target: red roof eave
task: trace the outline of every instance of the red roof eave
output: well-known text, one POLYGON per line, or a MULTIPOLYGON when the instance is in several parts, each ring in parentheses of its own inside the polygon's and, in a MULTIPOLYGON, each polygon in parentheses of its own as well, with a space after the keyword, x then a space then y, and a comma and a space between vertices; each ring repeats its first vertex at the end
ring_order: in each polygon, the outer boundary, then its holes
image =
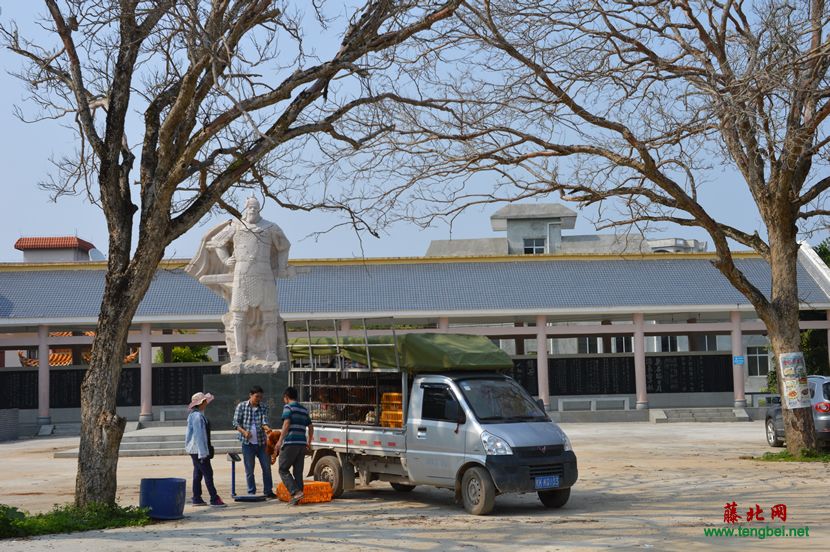
POLYGON ((96 247, 91 243, 73 236, 62 236, 60 237, 23 237, 18 239, 14 245, 15 249, 22 251, 33 250, 68 249, 77 249, 88 252, 96 247))

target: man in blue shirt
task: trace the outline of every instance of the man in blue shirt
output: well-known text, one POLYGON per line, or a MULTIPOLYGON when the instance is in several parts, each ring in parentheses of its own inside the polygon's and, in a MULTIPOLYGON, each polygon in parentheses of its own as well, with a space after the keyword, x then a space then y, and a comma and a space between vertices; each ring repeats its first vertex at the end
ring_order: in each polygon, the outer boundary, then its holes
POLYGON ((283 424, 281 434, 277 446, 279 453, 279 474, 285 486, 291 494, 290 505, 297 505, 304 496, 303 491, 303 474, 305 453, 310 450, 310 444, 313 438, 313 426, 307 409, 298 403, 298 390, 292 387, 287 387, 284 393, 283 398, 285 404, 282 415, 283 424), (289 470, 293 471, 293 475, 289 470))
POLYGON ((246 474, 246 481, 249 494, 256 494, 256 484, 254 474, 255 459, 258 459, 263 473, 264 496, 275 499, 270 460, 266 452, 267 439, 265 434, 271 431, 268 418, 268 406, 262 401, 263 389, 259 386, 253 386, 249 393, 249 399, 238 404, 234 412, 233 426, 239 434, 239 438, 242 443, 243 462, 246 474))

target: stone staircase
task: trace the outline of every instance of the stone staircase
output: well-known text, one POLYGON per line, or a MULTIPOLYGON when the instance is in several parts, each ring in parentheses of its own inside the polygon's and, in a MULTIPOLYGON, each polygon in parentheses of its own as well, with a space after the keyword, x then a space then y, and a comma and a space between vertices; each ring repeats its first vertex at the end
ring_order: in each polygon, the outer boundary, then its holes
POLYGON ((138 422, 138 429, 161 428, 178 427, 182 428, 182 434, 183 436, 186 426, 186 420, 177 420, 159 421, 144 421, 138 422))
POLYGON ((80 436, 81 424, 79 423, 58 423, 60 424, 55 424, 52 433, 53 436, 80 436))
MULTIPOLYGON (((184 439, 185 429, 180 422, 178 426, 162 426, 138 430, 124 434, 119 451, 119 457, 137 457, 185 455, 184 446, 184 439)), ((228 452, 241 452, 241 447, 235 431, 213 431, 211 435, 216 456, 223 455, 228 452)), ((78 448, 54 453, 54 458, 77 458, 78 448)))
POLYGON ((709 407, 707 408, 683 408, 661 409, 652 409, 651 413, 651 420, 655 423, 712 422, 748 422, 752 420, 743 408, 715 407, 709 407))

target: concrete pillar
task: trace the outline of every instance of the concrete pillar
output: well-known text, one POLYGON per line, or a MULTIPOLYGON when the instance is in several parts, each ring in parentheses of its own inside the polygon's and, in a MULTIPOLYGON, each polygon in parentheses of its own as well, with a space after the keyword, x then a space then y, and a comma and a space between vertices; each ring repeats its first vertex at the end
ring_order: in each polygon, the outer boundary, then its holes
POLYGON ((48 326, 43 325, 38 327, 38 416, 37 421, 38 425, 44 425, 51 424, 50 409, 50 383, 49 360, 48 326))
MULTIPOLYGON (((741 314, 737 311, 730 312, 731 326, 731 344, 733 360, 732 368, 733 372, 734 406, 738 408, 747 406, 745 395, 745 380, 744 371, 746 359, 742 338, 741 321, 741 314), (736 356, 743 357, 744 363, 738 364, 734 361, 736 356)), ((772 365, 770 368, 775 369, 772 365)))
POLYGON ((550 398, 548 364, 547 331, 547 316, 541 315, 536 318, 536 324, 537 332, 536 336, 537 348, 537 366, 538 394, 544 404, 547 410, 550 406, 550 398))
POLYGON ((636 409, 641 410, 649 408, 648 401, 646 374, 645 351, 644 320, 644 315, 641 313, 636 313, 632 316, 635 328, 632 341, 634 355, 635 375, 636 403, 636 409))
POLYGON ((139 421, 153 421, 152 400, 152 353, 151 326, 148 322, 141 325, 140 358, 140 385, 141 405, 139 421))
POLYGON ((438 329, 442 332, 448 332, 449 330, 449 322, 448 317, 439 317, 437 325, 438 329))

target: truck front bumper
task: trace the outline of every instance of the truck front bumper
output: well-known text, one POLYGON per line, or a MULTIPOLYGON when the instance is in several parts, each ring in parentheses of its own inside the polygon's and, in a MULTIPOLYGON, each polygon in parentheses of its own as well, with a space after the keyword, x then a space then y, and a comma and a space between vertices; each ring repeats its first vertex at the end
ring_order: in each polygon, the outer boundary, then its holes
POLYGON ((574 485, 578 478, 577 462, 575 454, 571 451, 562 451, 557 454, 549 455, 536 455, 531 459, 520 454, 487 456, 485 464, 497 488, 500 493, 523 492, 531 492, 536 491, 536 477, 558 476, 559 482, 557 489, 569 488, 574 485))

